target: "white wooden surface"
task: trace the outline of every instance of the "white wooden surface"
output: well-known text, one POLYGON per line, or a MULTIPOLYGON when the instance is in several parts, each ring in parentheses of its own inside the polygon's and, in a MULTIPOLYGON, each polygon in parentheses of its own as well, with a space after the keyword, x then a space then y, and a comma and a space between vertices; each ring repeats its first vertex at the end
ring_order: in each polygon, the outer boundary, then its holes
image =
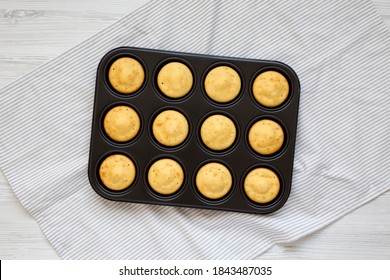
MULTIPOLYGON (((138 7, 147 2, 147 0, 99 0, 95 1, 91 0, 0 0, 0 88, 20 76, 30 71, 84 40, 138 7)), ((390 259, 390 191, 329 226, 290 244, 277 245, 259 258, 275 259, 390 259)), ((0 259, 55 259, 59 257, 48 242, 35 221, 20 204, 11 190, 4 176, 0 170, 0 259)), ((382 1, 374 0, 375 6, 390 30, 390 0, 382 1)))

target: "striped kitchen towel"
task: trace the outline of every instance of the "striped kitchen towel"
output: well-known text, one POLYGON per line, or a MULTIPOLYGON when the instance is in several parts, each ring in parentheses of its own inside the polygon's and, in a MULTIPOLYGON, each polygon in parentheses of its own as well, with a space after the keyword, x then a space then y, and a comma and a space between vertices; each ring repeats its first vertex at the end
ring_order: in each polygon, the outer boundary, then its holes
POLYGON ((370 1, 166 1, 150 2, 106 29, 17 81, 0 90, 0 165, 13 190, 24 206, 38 222, 48 239, 63 259, 188 259, 223 258, 230 259, 255 258, 276 243, 293 241, 325 226, 381 194, 390 188, 390 127, 387 120, 390 115, 390 37, 384 24, 370 1), (88 181, 87 171, 96 69, 102 56, 112 48, 130 46, 219 55, 283 61, 297 72, 301 82, 301 96, 292 190, 289 200, 281 210, 269 215, 259 215, 114 202, 103 199, 94 192, 88 181))

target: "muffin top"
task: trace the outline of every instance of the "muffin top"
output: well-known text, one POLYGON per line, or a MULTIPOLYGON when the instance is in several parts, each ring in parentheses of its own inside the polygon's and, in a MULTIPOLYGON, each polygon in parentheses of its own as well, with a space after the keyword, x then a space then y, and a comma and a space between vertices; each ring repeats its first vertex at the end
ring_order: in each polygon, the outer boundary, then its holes
POLYGON ((184 115, 174 110, 165 110, 158 115, 155 119, 153 123, 152 128, 153 134, 157 141, 162 144, 166 146, 175 146, 181 144, 185 140, 187 136, 189 131, 189 127, 188 122, 184 115))
POLYGON ((252 148, 258 153, 262 155, 270 155, 280 150, 284 142, 284 133, 282 127, 276 122, 272 120, 266 119, 258 121, 250 128, 248 136, 249 143, 252 148))
POLYGON ((191 71, 185 64, 178 62, 170 62, 163 66, 159 72, 157 78, 157 83, 159 88, 163 94, 171 98, 180 98, 188 94, 192 87, 193 83, 193 76, 191 71))
POLYGON ((284 102, 287 98, 289 94, 289 85, 287 79, 283 75, 278 72, 274 71, 265 71, 258 75, 255 79, 252 89, 254 97, 261 105, 268 107, 274 107, 278 106, 284 102))
POLYGON ((229 102, 236 98, 240 92, 241 86, 241 79, 239 75, 235 70, 230 67, 226 66, 219 66, 212 69, 206 76, 204 84, 206 93, 211 99, 217 102, 224 103, 229 102))
POLYGON ((201 167, 197 173, 196 178, 196 186, 200 193, 205 197, 211 199, 219 199, 225 196, 230 190, 232 186, 232 176, 228 168, 223 165, 223 164, 215 162, 211 162, 206 164, 201 167))
POLYGON ((213 150, 220 151, 228 148, 232 145, 235 140, 236 136, 236 128, 234 122, 229 118, 225 116, 220 114, 209 116, 202 124, 200 132, 203 143, 208 147, 213 150))
POLYGON ((113 139, 114 141, 123 142, 129 141, 135 137, 139 133, 141 121, 136 111, 130 107, 121 105, 113 108, 108 111, 104 118, 104 129, 109 138, 113 139))
POLYGON ((113 154, 104 159, 100 166, 99 171, 99 175, 102 182, 107 188, 112 190, 117 191, 123 190, 129 187, 133 182, 135 178, 136 174, 136 169, 134 164, 131 159, 121 154, 113 154))
POLYGON ((263 204, 270 202, 275 199, 278 194, 280 190, 280 182, 278 176, 271 170, 267 168, 256 168, 249 172, 245 179, 244 184, 244 188, 245 192, 249 199, 257 203, 263 204))
POLYGON ((125 94, 130 94, 135 92, 140 89, 144 82, 145 76, 145 72, 142 66, 136 59, 129 57, 123 57, 118 59, 110 66, 108 75, 109 81, 111 85, 114 89, 120 93, 125 94))
POLYGON ((159 194, 168 195, 172 194, 178 191, 182 185, 184 180, 184 172, 180 164, 174 160, 166 158, 155 161, 149 169, 148 174, 148 181, 152 189, 159 194))

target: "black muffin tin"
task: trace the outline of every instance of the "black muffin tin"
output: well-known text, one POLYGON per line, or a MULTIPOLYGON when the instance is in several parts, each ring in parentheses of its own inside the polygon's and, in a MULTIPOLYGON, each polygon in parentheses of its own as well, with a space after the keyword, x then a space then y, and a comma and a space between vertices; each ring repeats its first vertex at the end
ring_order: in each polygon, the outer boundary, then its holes
POLYGON ((126 47, 121 47, 108 52, 102 59, 97 70, 88 173, 91 185, 98 194, 107 199, 118 201, 201 208, 252 213, 271 213, 283 206, 289 197, 291 188, 300 88, 298 77, 290 67, 280 62, 215 56, 126 47), (137 111, 141 120, 141 127, 137 136, 128 143, 117 143, 106 136, 103 127, 103 119, 106 112, 116 105, 128 105, 137 111), (198 191, 195 185, 196 171, 207 162, 221 162, 231 171, 233 179, 232 190, 222 199, 216 200, 205 199, 198 191), (189 135, 183 143, 174 148, 164 147, 155 140, 151 132, 152 123, 155 116, 166 109, 174 109, 184 114, 189 122, 189 135), (200 139, 200 126, 204 118, 214 113, 225 114, 235 122, 237 130, 237 137, 233 146, 222 152, 213 151, 204 146, 200 139), (214 102, 207 97, 203 86, 206 74, 213 68, 222 65, 231 66, 241 77, 241 92, 236 99, 225 104, 214 102), (257 103, 252 95, 252 85, 256 75, 267 70, 275 70, 284 75, 289 82, 290 92, 286 101, 276 108, 266 108, 257 103), (157 194, 148 186, 147 175, 149 166, 156 160, 162 158, 172 158, 181 164, 185 174, 185 179, 182 187, 177 193, 167 196, 157 194), (120 57, 131 57, 136 59, 143 65, 145 72, 145 82, 136 93, 126 95, 116 92, 108 82, 108 71, 111 64, 120 57), (117 153, 124 154, 134 161, 137 173, 133 185, 122 191, 112 191, 105 187, 99 177, 99 168, 102 161, 108 156, 117 153), (261 156, 250 148, 247 137, 250 126, 256 121, 265 118, 275 120, 283 127, 285 138, 283 146, 277 153, 270 156, 261 156), (176 99, 167 98, 159 90, 157 84, 157 73, 166 63, 174 61, 182 62, 191 69, 194 80, 193 88, 184 98, 176 99), (274 171, 280 179, 280 192, 272 202, 265 204, 254 203, 246 196, 243 187, 243 182, 246 174, 255 167, 266 167, 274 171))

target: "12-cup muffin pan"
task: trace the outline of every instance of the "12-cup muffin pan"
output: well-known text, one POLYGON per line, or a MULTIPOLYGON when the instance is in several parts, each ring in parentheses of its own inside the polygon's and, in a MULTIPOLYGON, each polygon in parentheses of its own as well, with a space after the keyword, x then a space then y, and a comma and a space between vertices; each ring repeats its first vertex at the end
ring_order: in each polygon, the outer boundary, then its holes
POLYGON ((91 185, 98 194, 107 199, 117 201, 187 207, 253 213, 270 213, 279 209, 287 202, 291 189, 294 152, 297 126, 300 85, 296 73, 283 62, 215 56, 128 47, 120 47, 109 52, 102 58, 97 70, 88 173, 91 185), (153 120, 160 112, 170 109, 183 113, 189 123, 189 131, 185 141, 176 147, 165 146, 156 141, 152 131, 153 120), (140 128, 137 136, 127 142, 115 142, 105 132, 103 125, 104 116, 109 110, 118 105, 125 105, 131 107, 138 113, 140 120, 140 128), (229 66, 239 74, 241 81, 241 89, 237 97, 230 102, 222 103, 216 102, 209 98, 205 91, 204 82, 208 72, 218 66, 229 66), (252 86, 256 77, 261 73, 269 70, 281 73, 288 80, 289 90, 288 98, 278 106, 270 108, 263 106, 256 101, 252 92, 252 86), (209 199, 203 196, 196 187, 196 174, 203 165, 210 162, 222 163, 232 174, 232 187, 226 195, 219 199, 209 199), (210 150, 201 140, 200 128, 205 118, 214 114, 220 114, 229 117, 236 125, 236 139, 230 147, 221 151, 210 150), (136 170, 134 182, 125 190, 115 191, 106 187, 99 176, 99 169, 104 159, 113 154, 123 154, 133 161, 136 170), (120 57, 132 57, 141 64, 144 70, 144 82, 136 92, 129 94, 121 94, 112 87, 108 78, 109 67, 120 57), (156 193, 151 187, 148 181, 148 170, 155 161, 164 158, 172 159, 180 164, 184 172, 184 181, 181 188, 175 193, 168 195, 156 193), (157 84, 157 76, 162 67, 170 62, 182 62, 192 71, 193 84, 189 93, 181 98, 173 99, 162 94, 157 84), (273 120, 283 128, 284 140, 282 147, 276 153, 269 155, 258 154, 250 146, 248 138, 249 130, 254 123, 263 119, 273 120), (247 196, 244 190, 244 179, 250 171, 259 167, 264 167, 273 171, 279 179, 280 189, 276 197, 268 203, 256 203, 247 196))

